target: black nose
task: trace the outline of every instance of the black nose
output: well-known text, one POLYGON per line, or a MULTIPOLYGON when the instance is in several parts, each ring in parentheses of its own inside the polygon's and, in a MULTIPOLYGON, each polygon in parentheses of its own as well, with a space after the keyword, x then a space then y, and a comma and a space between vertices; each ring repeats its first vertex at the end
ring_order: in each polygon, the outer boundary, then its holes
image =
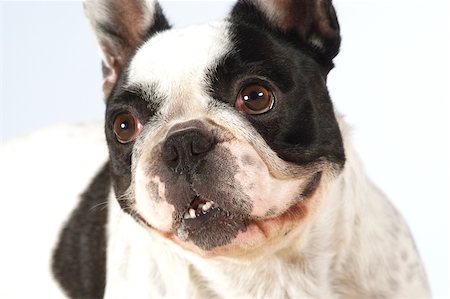
POLYGON ((211 132, 202 124, 196 122, 191 125, 181 125, 171 128, 162 146, 162 158, 170 169, 179 174, 189 173, 193 171, 198 164, 213 148, 216 142, 211 132))

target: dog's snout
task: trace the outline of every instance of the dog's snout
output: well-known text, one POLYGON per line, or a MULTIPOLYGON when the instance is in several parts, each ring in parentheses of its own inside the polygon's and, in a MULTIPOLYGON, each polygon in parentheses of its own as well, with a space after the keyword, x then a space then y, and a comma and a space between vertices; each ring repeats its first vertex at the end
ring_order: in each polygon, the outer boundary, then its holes
POLYGON ((209 151, 211 151, 215 144, 215 140, 211 132, 203 126, 199 126, 185 126, 182 128, 172 128, 169 132, 162 146, 162 156, 167 166, 175 172, 181 174, 191 172, 200 161, 206 156, 209 151))

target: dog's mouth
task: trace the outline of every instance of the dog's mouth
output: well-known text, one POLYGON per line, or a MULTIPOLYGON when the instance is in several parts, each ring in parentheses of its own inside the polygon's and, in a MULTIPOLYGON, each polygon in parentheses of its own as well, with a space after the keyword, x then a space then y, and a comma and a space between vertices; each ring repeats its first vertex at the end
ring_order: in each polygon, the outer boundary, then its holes
POLYGON ((197 195, 192 201, 189 206, 186 210, 183 218, 185 221, 195 219, 200 220, 204 219, 204 217, 210 213, 216 212, 214 211, 218 209, 219 209, 219 205, 213 201, 212 200, 208 200, 202 197, 197 195))
POLYGON ((177 223, 176 234, 181 241, 190 241, 203 250, 209 250, 215 247, 225 245, 235 238, 238 233, 245 230, 250 221, 248 217, 236 211, 231 211, 226 208, 215 201, 206 198, 202 196, 196 195, 184 212, 182 219, 177 223))
POLYGON ((304 185, 300 197, 303 199, 293 202, 291 206, 278 214, 274 214, 261 217, 257 217, 253 216, 242 207, 238 207, 232 204, 233 200, 229 199, 219 198, 211 199, 194 191, 195 194, 188 206, 186 206, 176 225, 175 234, 182 246, 191 243, 204 252, 214 250, 219 251, 226 246, 232 244, 239 246, 243 248, 255 246, 258 242, 262 243, 279 235, 284 235, 294 227, 306 215, 308 199, 313 195, 318 187, 321 177, 321 172, 314 174, 304 185))

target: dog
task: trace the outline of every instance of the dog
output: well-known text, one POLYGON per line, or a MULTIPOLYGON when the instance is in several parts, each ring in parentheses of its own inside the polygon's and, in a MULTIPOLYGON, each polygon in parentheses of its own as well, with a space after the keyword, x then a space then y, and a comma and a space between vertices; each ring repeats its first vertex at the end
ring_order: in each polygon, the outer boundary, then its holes
POLYGON ((77 298, 412 298, 430 298, 426 275, 407 226, 397 211, 365 175, 349 140, 348 129, 342 117, 334 109, 327 88, 327 78, 340 47, 340 27, 331 0, 238 0, 227 18, 222 21, 183 29, 172 29, 159 4, 151 0, 89 0, 84 3, 85 13, 94 30, 102 53, 103 89, 106 103, 105 132, 110 158, 87 188, 62 231, 54 252, 52 266, 54 275, 67 296, 77 298), (102 209, 91 209, 106 202, 102 209))

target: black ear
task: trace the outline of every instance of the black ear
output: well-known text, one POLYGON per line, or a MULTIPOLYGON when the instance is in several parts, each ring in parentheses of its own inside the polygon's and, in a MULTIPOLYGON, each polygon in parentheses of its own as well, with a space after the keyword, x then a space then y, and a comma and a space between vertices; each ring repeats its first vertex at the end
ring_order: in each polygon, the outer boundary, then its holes
POLYGON ((263 23, 270 28, 291 38, 312 50, 316 54, 327 63, 331 63, 333 58, 338 54, 341 40, 339 25, 333 5, 331 0, 240 0, 233 9, 231 17, 235 21, 253 23, 254 25, 263 23))
POLYGON ((169 24, 156 0, 85 0, 84 5, 85 14, 93 28, 102 52, 103 60, 103 73, 104 81, 103 90, 106 99, 116 82, 123 67, 128 61, 135 51, 138 46, 147 38, 154 33, 170 28, 169 24))

